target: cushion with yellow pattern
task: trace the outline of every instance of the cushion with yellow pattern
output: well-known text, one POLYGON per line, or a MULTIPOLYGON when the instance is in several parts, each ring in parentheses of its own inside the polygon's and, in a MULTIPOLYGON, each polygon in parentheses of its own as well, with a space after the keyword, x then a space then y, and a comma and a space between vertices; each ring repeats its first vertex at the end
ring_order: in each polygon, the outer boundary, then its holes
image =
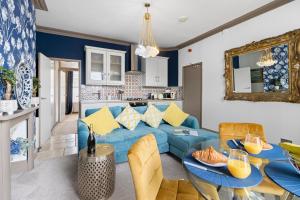
POLYGON ((115 129, 120 127, 118 123, 114 118, 111 112, 107 106, 105 106, 98 111, 94 113, 83 119, 81 120, 89 126, 92 124, 94 133, 100 135, 105 135, 109 133, 115 129))
POLYGON ((165 112, 160 112, 155 106, 150 104, 147 109, 143 116, 142 120, 148 124, 150 126, 154 128, 158 128, 159 125, 162 120, 164 113, 165 112))
POLYGON ((175 103, 171 103, 167 109, 166 108, 165 113, 163 117, 163 118, 166 122, 175 127, 177 127, 181 125, 187 118, 189 115, 181 110, 175 103))
POLYGON ((140 121, 141 119, 141 114, 140 114, 136 111, 130 106, 128 106, 130 105, 126 106, 124 110, 117 116, 116 121, 117 121, 125 127, 130 130, 134 130, 140 121))

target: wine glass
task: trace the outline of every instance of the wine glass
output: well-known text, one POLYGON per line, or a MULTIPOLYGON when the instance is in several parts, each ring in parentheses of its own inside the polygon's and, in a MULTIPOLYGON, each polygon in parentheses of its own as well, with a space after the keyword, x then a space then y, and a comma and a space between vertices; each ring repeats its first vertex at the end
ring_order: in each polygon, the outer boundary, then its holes
POLYGON ((260 137, 250 134, 247 134, 245 139, 244 146, 247 152, 253 154, 259 154, 262 150, 263 147, 262 142, 260 138, 260 137))
POLYGON ((248 177, 251 173, 251 168, 250 163, 248 157, 248 153, 242 150, 238 149, 230 149, 230 152, 227 164, 228 169, 231 174, 235 177, 240 179, 244 179, 248 177))

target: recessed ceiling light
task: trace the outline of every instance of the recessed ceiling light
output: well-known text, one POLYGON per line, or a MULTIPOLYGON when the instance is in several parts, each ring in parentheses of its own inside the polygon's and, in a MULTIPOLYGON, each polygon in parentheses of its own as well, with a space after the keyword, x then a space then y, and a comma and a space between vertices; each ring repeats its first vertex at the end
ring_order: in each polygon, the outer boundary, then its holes
POLYGON ((178 18, 178 22, 184 23, 185 22, 189 19, 188 18, 187 16, 181 16, 178 18))

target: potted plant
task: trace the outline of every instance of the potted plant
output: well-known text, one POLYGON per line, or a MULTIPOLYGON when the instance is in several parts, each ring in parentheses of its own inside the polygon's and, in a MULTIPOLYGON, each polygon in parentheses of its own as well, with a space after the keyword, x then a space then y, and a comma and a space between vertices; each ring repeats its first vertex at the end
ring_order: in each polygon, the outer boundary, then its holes
POLYGON ((41 86, 40 84, 40 80, 36 77, 33 77, 33 84, 32 95, 31 104, 35 106, 38 106, 39 102, 39 97, 37 95, 38 91, 41 86))
POLYGON ((33 97, 37 97, 37 93, 40 87, 41 87, 40 82, 40 81, 37 77, 33 77, 33 86, 32 95, 33 97))
POLYGON ((10 100, 12 95, 12 90, 13 88, 16 84, 16 77, 14 71, 7 69, 1 66, 0 67, 0 77, 3 83, 5 83, 5 90, 4 99, 6 100, 10 100))
POLYGON ((280 79, 275 79, 275 90, 279 90, 281 85, 280 79))
POLYGON ((5 89, 4 100, 0 100, 0 114, 2 114, 2 112, 5 112, 9 114, 13 114, 15 110, 19 109, 18 108, 17 101, 15 100, 11 100, 11 99, 13 88, 16 84, 16 77, 14 71, 7 69, 1 66, 0 67, 0 80, 3 85, 5 85, 5 89))

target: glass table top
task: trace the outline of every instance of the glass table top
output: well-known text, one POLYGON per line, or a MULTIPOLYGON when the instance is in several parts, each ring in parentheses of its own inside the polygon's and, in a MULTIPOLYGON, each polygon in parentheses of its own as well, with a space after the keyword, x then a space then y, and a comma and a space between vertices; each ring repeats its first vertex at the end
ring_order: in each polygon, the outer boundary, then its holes
MULTIPOLYGON (((262 182, 258 185, 254 187, 246 188, 231 188, 215 185, 200 178, 189 171, 187 167, 183 164, 185 170, 189 179, 194 186, 206 199, 223 200, 241 199, 266 200, 280 199, 281 200, 289 199, 300 200, 300 198, 283 189, 271 180, 267 176, 264 171, 265 166, 270 162, 269 159, 263 159, 249 156, 250 163, 259 169, 263 177, 262 182)), ((208 148, 209 146, 213 146, 215 150, 220 151, 218 152, 228 153, 230 149, 227 144, 227 141, 222 141, 218 139, 213 139, 205 142, 201 142, 201 148, 204 149, 208 148)))

